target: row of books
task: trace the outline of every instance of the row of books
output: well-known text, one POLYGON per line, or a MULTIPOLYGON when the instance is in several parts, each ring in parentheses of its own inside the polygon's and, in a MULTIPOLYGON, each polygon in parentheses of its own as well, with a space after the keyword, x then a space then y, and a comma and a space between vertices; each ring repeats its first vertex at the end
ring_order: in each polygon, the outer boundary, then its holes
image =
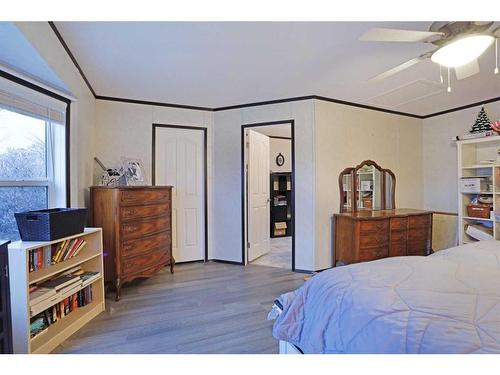
POLYGON ((91 303, 92 299, 92 285, 90 285, 85 288, 69 296, 56 304, 32 317, 30 323, 30 337, 32 338, 46 332, 50 326, 68 315, 79 308, 91 303))
POLYGON ((30 303, 30 316, 33 317, 68 297, 72 296, 81 289, 90 285, 101 276, 99 272, 85 271, 79 266, 76 267, 65 272, 52 279, 40 283, 31 287, 29 295, 30 303))
POLYGON ((35 249, 29 251, 29 269, 31 273, 40 269, 45 268, 76 256, 83 248, 86 244, 86 241, 80 238, 70 240, 66 240, 56 244, 35 249))

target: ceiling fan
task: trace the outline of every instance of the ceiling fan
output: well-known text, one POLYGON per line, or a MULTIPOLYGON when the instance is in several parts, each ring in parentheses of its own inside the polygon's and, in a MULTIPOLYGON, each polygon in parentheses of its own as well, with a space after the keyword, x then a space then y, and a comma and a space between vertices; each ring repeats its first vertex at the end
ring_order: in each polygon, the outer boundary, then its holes
MULTIPOLYGON (((456 21, 458 22, 433 22, 427 31, 422 31, 379 28, 373 28, 364 33, 359 39, 363 41, 376 42, 420 42, 432 44, 437 47, 380 74, 370 79, 369 82, 376 82, 398 73, 420 62, 430 58, 434 62, 448 69, 448 91, 450 91, 449 82, 449 74, 450 68, 454 68, 457 79, 463 79, 479 73, 479 65, 477 59, 488 47, 500 37, 500 27, 490 31, 495 22, 456 21)), ((495 74, 498 74, 498 47, 495 43, 496 53, 496 63, 495 74)), ((444 80, 441 74, 441 83, 444 80)))

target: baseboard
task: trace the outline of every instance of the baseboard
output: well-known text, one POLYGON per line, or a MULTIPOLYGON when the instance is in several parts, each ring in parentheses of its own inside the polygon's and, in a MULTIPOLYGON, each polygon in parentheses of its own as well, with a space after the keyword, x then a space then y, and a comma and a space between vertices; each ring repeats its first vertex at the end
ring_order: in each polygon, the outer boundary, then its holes
POLYGON ((208 260, 211 261, 221 263, 237 265, 241 266, 245 265, 241 262, 229 261, 225 260, 213 259, 208 260))

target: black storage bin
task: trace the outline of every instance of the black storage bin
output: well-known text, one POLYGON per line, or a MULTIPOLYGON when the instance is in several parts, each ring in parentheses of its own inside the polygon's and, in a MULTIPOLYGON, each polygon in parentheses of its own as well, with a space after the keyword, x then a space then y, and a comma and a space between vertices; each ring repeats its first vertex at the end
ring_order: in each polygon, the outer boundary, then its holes
POLYGON ((57 208, 51 209, 31 211, 20 213, 14 213, 22 241, 50 241, 55 240, 83 232, 87 216, 87 208, 57 208))

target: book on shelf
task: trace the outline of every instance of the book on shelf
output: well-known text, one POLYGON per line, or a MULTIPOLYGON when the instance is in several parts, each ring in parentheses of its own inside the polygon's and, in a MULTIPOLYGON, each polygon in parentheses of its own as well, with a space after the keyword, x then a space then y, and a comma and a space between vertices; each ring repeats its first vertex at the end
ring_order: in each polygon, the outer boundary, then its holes
POLYGON ((80 281, 80 277, 77 275, 69 274, 65 274, 57 277, 53 279, 46 281, 41 284, 42 287, 47 288, 53 288, 57 291, 58 291, 66 286, 70 285, 78 281, 80 281))
POLYGON ((59 302, 54 302, 49 306, 33 315, 30 321, 30 337, 33 338, 47 332, 50 326, 56 323, 67 316, 72 312, 87 305, 92 302, 92 286, 90 285, 70 295, 59 302))
POLYGON ((454 140, 458 141, 460 140, 464 140, 480 138, 492 136, 497 136, 498 134, 497 132, 492 130, 488 130, 488 131, 477 132, 473 133, 464 134, 457 136, 454 140))
POLYGON ((29 250, 29 271, 32 272, 37 271, 40 269, 45 268, 76 256, 82 250, 86 244, 86 241, 80 238, 70 240, 66 240, 56 244, 35 249, 29 250))
POLYGON ((56 290, 52 288, 36 287, 34 290, 29 293, 29 299, 30 305, 35 305, 47 299, 51 299, 56 293, 56 290))

